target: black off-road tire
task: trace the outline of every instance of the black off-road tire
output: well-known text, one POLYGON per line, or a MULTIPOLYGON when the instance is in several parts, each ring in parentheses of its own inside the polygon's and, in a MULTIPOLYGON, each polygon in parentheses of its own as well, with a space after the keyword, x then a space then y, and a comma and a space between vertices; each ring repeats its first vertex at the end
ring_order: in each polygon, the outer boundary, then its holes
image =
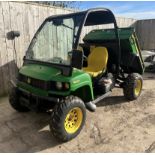
POLYGON ((123 92, 126 99, 131 101, 136 99, 140 96, 142 89, 143 83, 143 79, 141 75, 137 73, 134 73, 130 74, 127 78, 123 87, 123 92), (135 93, 136 81, 139 80, 141 81, 141 88, 138 94, 135 93))
POLYGON ((50 121, 50 129, 54 137, 59 140, 63 142, 69 141, 70 140, 77 136, 80 132, 84 125, 86 117, 86 110, 84 102, 79 98, 75 96, 69 96, 65 98, 61 103, 56 105, 52 112, 51 118, 50 121), (67 114, 71 111, 70 110, 74 109, 75 108, 80 108, 80 109, 82 112, 83 116, 81 124, 77 131, 71 134, 66 131, 64 125, 67 114))
POLYGON ((9 102, 12 108, 19 112, 27 112, 31 110, 26 107, 20 104, 18 93, 17 89, 13 87, 13 89, 12 87, 9 93, 9 102))

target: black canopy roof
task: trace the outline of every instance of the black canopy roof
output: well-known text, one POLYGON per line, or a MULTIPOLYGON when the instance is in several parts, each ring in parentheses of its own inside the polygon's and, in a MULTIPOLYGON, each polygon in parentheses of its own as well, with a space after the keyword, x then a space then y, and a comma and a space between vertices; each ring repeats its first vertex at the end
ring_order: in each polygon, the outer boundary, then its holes
POLYGON ((87 26, 96 25, 105 24, 112 23, 116 23, 114 15, 109 9, 103 8, 93 8, 89 9, 85 11, 78 12, 67 14, 63 14, 51 16, 46 19, 46 20, 50 20, 54 18, 59 18, 66 17, 66 18, 68 17, 80 15, 84 15, 85 20, 86 18, 84 25, 87 26))

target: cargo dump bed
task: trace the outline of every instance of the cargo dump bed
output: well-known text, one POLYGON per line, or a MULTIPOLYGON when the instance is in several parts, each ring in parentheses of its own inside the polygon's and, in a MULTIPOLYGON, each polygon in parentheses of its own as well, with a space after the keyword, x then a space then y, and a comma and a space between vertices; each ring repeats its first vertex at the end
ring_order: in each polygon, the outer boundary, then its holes
MULTIPOLYGON (((142 57, 140 48, 138 42, 138 40, 134 31, 134 28, 119 28, 118 31, 120 40, 121 48, 121 66, 122 68, 126 73, 137 72, 141 74, 144 72, 144 63, 142 57)), ((111 65, 117 63, 118 54, 116 41, 116 34, 114 29, 101 29, 99 30, 93 30, 86 35, 83 39, 84 43, 87 44, 98 46, 99 45, 105 46, 108 50, 109 55, 110 55, 108 64, 111 65)))

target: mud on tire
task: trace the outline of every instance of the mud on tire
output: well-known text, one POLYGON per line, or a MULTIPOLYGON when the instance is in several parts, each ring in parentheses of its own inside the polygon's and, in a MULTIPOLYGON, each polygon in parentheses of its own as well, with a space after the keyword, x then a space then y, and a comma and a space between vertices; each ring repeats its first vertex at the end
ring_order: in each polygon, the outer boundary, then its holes
POLYGON ((141 75, 137 73, 132 73, 134 74, 130 74, 127 78, 123 87, 123 91, 125 98, 129 100, 133 100, 137 99, 140 95, 142 90, 143 82, 142 76, 141 75))
POLYGON ((75 96, 69 96, 65 98, 61 103, 56 105, 52 112, 50 122, 50 129, 52 133, 54 136, 55 137, 61 141, 65 142, 70 140, 77 136, 80 132, 84 125, 86 117, 86 109, 84 104, 82 100, 79 98, 75 96), (76 120, 75 118, 75 122, 71 120, 69 122, 67 119, 71 116, 73 117, 70 119, 73 119, 76 113, 76 109, 79 114, 79 116, 77 113, 77 122, 79 121, 78 127, 77 125, 76 127, 76 120), (75 125, 70 123, 75 123, 75 125), (75 113, 74 115, 74 111, 75 113), (73 114, 72 112, 73 111, 73 114), (68 124, 67 123, 68 121, 68 124), (73 126, 73 129, 72 128, 73 126))
POLYGON ((31 111, 26 107, 21 105, 19 100, 18 91, 17 92, 16 88, 13 87, 13 89, 12 87, 9 93, 9 102, 13 109, 14 108, 16 111, 21 112, 26 112, 31 111))

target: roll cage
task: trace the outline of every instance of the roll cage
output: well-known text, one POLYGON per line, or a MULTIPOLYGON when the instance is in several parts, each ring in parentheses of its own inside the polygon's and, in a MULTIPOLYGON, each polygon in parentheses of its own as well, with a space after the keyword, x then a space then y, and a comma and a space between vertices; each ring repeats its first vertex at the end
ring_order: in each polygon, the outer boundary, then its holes
MULTIPOLYGON (((76 47, 78 47, 81 34, 82 30, 84 26, 89 26, 105 24, 109 24, 113 23, 114 25, 115 32, 116 36, 116 41, 118 54, 117 61, 117 76, 119 73, 119 69, 121 57, 120 39, 119 36, 117 23, 114 15, 111 10, 104 8, 92 8, 94 9, 89 9, 85 11, 78 12, 67 14, 63 14, 51 16, 45 19, 45 20, 39 28, 37 32, 35 34, 32 40, 33 40, 37 34, 42 28, 45 23, 46 22, 50 20, 56 19, 63 18, 71 17, 80 15, 83 17, 79 26, 79 28, 77 34, 76 39, 73 45, 73 50, 78 48, 76 47)), ((61 65, 57 64, 55 66, 55 64, 43 62, 33 60, 35 61, 33 62, 41 63, 42 65, 42 63, 46 65, 51 65, 61 69, 63 73, 67 75, 71 75, 72 70, 72 66, 70 66, 59 64, 61 65)), ((32 61, 27 59, 24 56, 25 63, 33 63, 32 61)), ((30 46, 29 47, 31 46, 32 42, 31 40, 30 46)), ((27 49, 29 50, 29 48, 27 49)))

